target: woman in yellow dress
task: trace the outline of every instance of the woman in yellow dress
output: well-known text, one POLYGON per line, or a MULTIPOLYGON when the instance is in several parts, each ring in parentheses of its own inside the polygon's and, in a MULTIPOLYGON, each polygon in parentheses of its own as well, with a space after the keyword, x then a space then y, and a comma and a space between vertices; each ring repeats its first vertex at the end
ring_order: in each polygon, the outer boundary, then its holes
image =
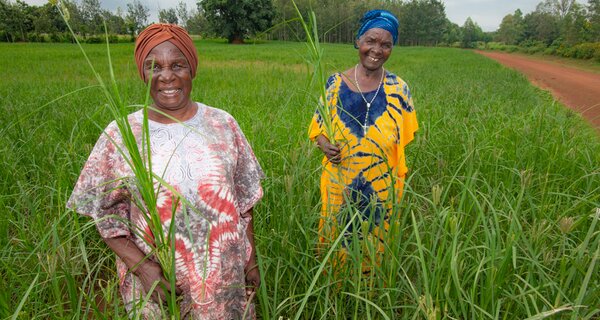
POLYGON ((353 219, 341 245, 347 247, 355 236, 361 239, 366 236, 372 239, 378 252, 383 251, 385 231, 388 227, 394 205, 400 201, 407 169, 404 150, 406 145, 412 141, 418 126, 410 92, 406 83, 396 75, 384 69, 384 64, 390 56, 398 35, 398 19, 391 13, 384 10, 373 10, 366 13, 362 19, 355 44, 358 51, 359 60, 357 64, 344 72, 331 75, 326 84, 326 100, 329 117, 321 117, 318 110, 314 115, 309 130, 309 138, 315 142, 324 154, 321 182, 322 215, 319 227, 321 242, 332 241, 337 235, 335 230, 344 228, 353 219), (329 118, 334 132, 331 138, 325 130, 324 118, 329 118), (368 224, 368 235, 363 235, 357 226, 368 224))

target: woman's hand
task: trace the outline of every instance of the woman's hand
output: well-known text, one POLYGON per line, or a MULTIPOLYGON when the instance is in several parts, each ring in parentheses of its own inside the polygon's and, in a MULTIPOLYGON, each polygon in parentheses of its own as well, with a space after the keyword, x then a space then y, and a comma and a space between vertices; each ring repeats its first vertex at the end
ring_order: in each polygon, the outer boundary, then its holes
MULTIPOLYGON (((150 260, 145 260, 135 269, 134 274, 139 278, 146 293, 150 291, 156 282, 158 282, 151 295, 151 299, 155 302, 159 303, 163 303, 167 301, 167 294, 171 293, 169 281, 164 276, 162 269, 158 263, 150 260)), ((177 295, 181 294, 181 290, 176 287, 176 293, 177 295)))
POLYGON ((246 296, 249 300, 252 295, 256 293, 256 291, 260 286, 260 273, 258 265, 255 256, 248 261, 248 262, 245 268, 244 267, 246 282, 246 296))
POLYGON ((332 164, 339 164, 341 161, 341 157, 340 150, 339 146, 331 144, 327 138, 323 135, 319 135, 316 139, 317 144, 318 146, 332 164))
MULTIPOLYGON (((151 295, 152 300, 158 303, 163 303, 167 301, 166 298, 168 293, 171 292, 170 284, 164 276, 161 266, 157 263, 148 259, 144 253, 127 237, 117 237, 113 238, 104 238, 105 243, 117 254, 126 265, 131 272, 139 278, 146 293, 150 291, 155 282, 160 281, 151 295)), ((176 294, 181 294, 181 290, 176 287, 176 294)))
POLYGON ((249 301, 256 293, 256 290, 259 288, 261 280, 260 279, 260 273, 256 254, 256 250, 254 241, 253 218, 253 210, 251 207, 248 211, 241 215, 243 219, 247 219, 248 223, 246 230, 247 238, 250 244, 251 248, 250 257, 248 261, 244 267, 246 286, 246 296, 249 301))

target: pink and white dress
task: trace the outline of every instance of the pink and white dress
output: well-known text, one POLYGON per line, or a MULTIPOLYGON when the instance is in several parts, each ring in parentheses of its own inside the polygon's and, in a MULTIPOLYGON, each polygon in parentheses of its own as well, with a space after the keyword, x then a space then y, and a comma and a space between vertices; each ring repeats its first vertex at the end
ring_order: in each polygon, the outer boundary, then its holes
MULTIPOLYGON (((165 124, 149 121, 153 173, 162 177, 172 188, 160 187, 157 204, 164 230, 175 222, 176 272, 177 286, 184 291, 180 305, 182 317, 188 319, 255 319, 254 305, 246 300, 244 268, 249 258, 251 247, 246 234, 246 228, 251 218, 245 215, 260 199, 263 193, 260 181, 264 176, 256 157, 234 118, 226 112, 198 103, 198 110, 195 116, 182 123, 165 124), (175 221, 171 221, 173 204, 178 193, 186 200, 178 202, 175 221)), ((135 200, 139 196, 132 181, 133 173, 122 154, 122 139, 114 121, 105 130, 97 142, 82 171, 67 206, 82 214, 94 219, 101 236, 105 238, 127 236, 147 255, 151 252, 152 235, 135 200)), ((120 290, 129 313, 141 313, 145 319, 161 318, 158 305, 150 301, 143 309, 138 306, 144 291, 139 279, 128 271, 124 263, 117 256, 117 268, 120 279, 120 290)), ((128 115, 135 136, 141 137, 142 111, 128 115)))

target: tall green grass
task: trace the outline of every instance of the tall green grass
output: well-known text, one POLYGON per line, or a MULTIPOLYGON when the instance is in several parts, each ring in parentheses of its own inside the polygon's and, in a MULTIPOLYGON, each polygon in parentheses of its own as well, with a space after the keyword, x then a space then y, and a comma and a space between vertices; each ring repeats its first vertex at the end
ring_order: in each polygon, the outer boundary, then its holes
MULTIPOLYGON (((529 85, 522 76, 472 52, 451 49, 395 48, 385 68, 400 75, 410 86, 421 126, 416 139, 407 149, 410 172, 402 201, 399 205, 383 263, 368 277, 360 277, 361 254, 351 254, 346 272, 336 275, 327 263, 324 274, 317 273, 324 257, 316 254, 318 240, 320 152, 306 139, 307 127, 316 105, 306 94, 305 44, 271 42, 256 45, 234 46, 210 40, 198 42, 200 64, 192 95, 194 99, 230 112, 239 121, 267 176, 264 182, 265 196, 255 211, 255 231, 263 282, 258 294, 259 314, 266 319, 290 318, 311 319, 540 319, 544 318, 587 319, 598 317, 600 306, 600 236, 596 208, 600 207, 600 140, 597 133, 576 114, 555 103, 550 95, 529 85)), ((7 62, 0 70, 0 98, 3 115, 0 119, 0 200, 3 210, 0 221, 0 318, 35 319, 122 318, 126 316, 119 297, 113 257, 88 220, 63 208, 83 164, 111 114, 99 104, 104 94, 94 86, 49 104, 54 98, 96 83, 75 45, 64 44, 0 44, 0 59, 7 62)), ((138 78, 131 44, 110 45, 116 76, 125 104, 144 102, 146 88, 138 78)), ((324 45, 326 73, 343 70, 355 63, 358 54, 350 45, 324 45)), ((109 76, 104 46, 97 45, 83 45, 101 76, 109 76)))

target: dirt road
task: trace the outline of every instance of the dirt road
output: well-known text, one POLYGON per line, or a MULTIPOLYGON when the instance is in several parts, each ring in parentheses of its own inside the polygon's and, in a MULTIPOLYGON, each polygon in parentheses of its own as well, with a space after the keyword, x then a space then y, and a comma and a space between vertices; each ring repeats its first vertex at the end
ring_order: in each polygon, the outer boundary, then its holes
POLYGON ((477 51, 478 53, 493 59, 508 67, 515 69, 525 74, 532 83, 551 92, 553 96, 567 106, 580 113, 594 126, 600 130, 600 74, 596 73, 588 72, 554 63, 520 55, 486 51, 477 51))

